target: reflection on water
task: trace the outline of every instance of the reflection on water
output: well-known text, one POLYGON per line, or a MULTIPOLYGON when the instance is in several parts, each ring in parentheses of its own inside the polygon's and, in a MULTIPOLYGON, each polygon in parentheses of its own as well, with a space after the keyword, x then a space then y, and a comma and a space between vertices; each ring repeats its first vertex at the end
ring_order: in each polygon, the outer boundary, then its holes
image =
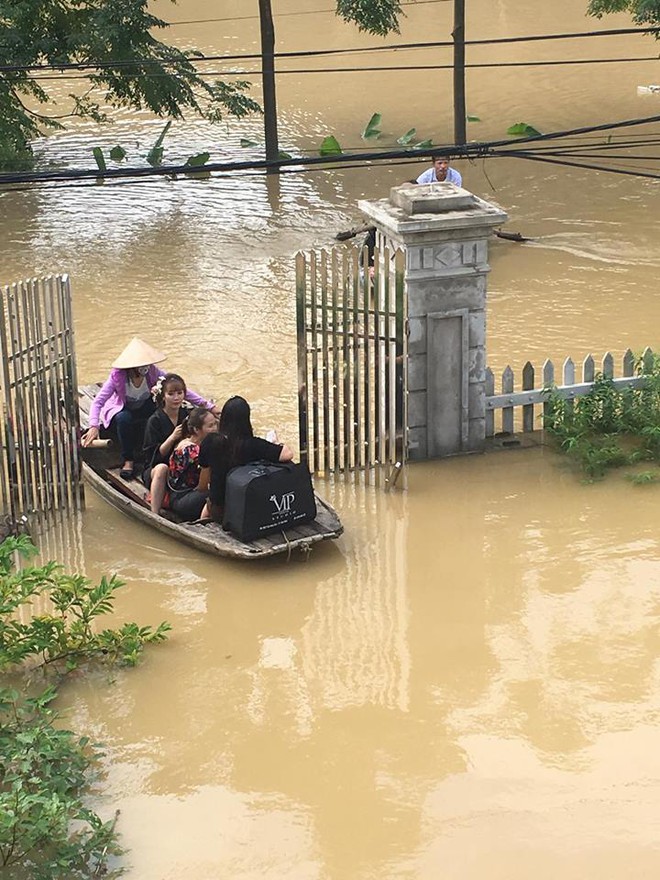
MULTIPOLYGON (((407 639, 408 609, 406 591, 406 521, 407 505, 405 496, 387 498, 387 503, 373 491, 363 490, 366 497, 359 500, 359 516, 367 518, 361 544, 352 546, 347 562, 352 572, 349 579, 344 572, 326 582, 316 593, 314 609, 302 629, 305 676, 315 684, 314 690, 320 695, 322 708, 336 711, 352 707, 371 706, 408 711, 410 659, 407 639)), ((355 493, 338 485, 336 502, 342 511, 354 513, 356 504, 355 493)))
MULTIPOLYGON (((408 495, 342 485, 321 487, 340 510, 347 532, 336 545, 316 548, 309 563, 236 564, 199 555, 124 517, 90 493, 82 521, 63 522, 40 539, 42 554, 96 579, 114 572, 127 582, 118 597, 116 619, 173 623, 172 639, 148 653, 140 669, 93 675, 68 685, 61 703, 73 724, 108 744, 106 814, 120 806, 131 879, 372 880, 376 878, 502 880, 652 877, 660 867, 655 816, 660 789, 654 738, 660 711, 657 622, 660 598, 656 487, 636 488, 617 478, 586 488, 548 452, 533 450, 412 467, 408 495)), ((278 194, 258 175, 0 193, 0 262, 4 281, 64 269, 72 274, 81 380, 101 379, 126 340, 136 332, 168 351, 166 366, 182 370, 191 385, 220 399, 237 392, 250 398, 260 433, 276 424, 282 437, 296 442, 293 253, 330 244, 336 232, 357 223, 356 199, 381 197, 417 169, 399 165, 283 176, 278 194)), ((656 182, 500 159, 458 164, 468 188, 503 205, 530 245, 492 242, 487 347, 493 371, 525 363, 658 346, 657 264, 660 230, 656 182)), ((282 148, 314 152, 323 136, 333 132, 347 150, 361 145, 359 134, 374 110, 383 113, 383 146, 411 127, 443 144, 451 139, 450 70, 281 76, 282 148)), ((653 113, 635 87, 656 78, 650 63, 606 66, 471 70, 468 79, 471 137, 488 140, 522 119, 546 131, 653 113)), ((467 12, 471 38, 586 30, 594 25, 577 5, 474 1, 467 12)), ((139 114, 122 112, 110 129, 82 123, 39 144, 43 162, 91 167, 91 147, 123 144, 132 158, 145 155, 163 127, 139 114)), ((214 159, 245 159, 239 138, 260 139, 260 119, 217 127, 190 121, 174 124, 164 144, 167 162, 210 148, 214 159)), ((373 40, 325 15, 282 15, 277 37, 287 50, 369 45, 373 40)), ((172 29, 172 39, 216 53, 252 49, 259 43, 256 18, 172 29)), ((517 59, 639 55, 641 38, 618 36, 589 42, 516 44, 517 59)), ((407 4, 402 41, 449 39, 452 4, 407 4)), ((204 0, 156 5, 166 18, 185 20, 248 15, 239 0, 223 0, 211 14, 204 0)), ((510 47, 472 47, 471 61, 512 60, 510 47)), ((400 63, 439 63, 436 49, 395 53, 400 63)), ((284 12, 309 11, 302 0, 288 0, 284 12)), ((607 27, 628 26, 624 16, 608 19, 607 27)))
POLYGON ((195 880, 227 875, 249 877, 435 877, 441 864, 449 877, 481 879, 487 864, 496 877, 549 877, 560 867, 574 879, 607 868, 606 876, 626 878, 623 855, 646 871, 659 867, 653 805, 660 793, 650 740, 660 713, 657 622, 660 605, 660 567, 654 515, 658 497, 616 479, 586 488, 549 453, 536 449, 411 467, 408 496, 340 485, 324 487, 343 512, 348 533, 338 546, 318 547, 309 563, 234 565, 180 552, 167 539, 125 521, 91 497, 84 525, 85 553, 101 568, 117 558, 116 548, 95 544, 104 532, 126 538, 118 571, 129 580, 117 614, 153 623, 166 617, 175 627, 170 642, 151 651, 140 669, 119 673, 111 687, 104 677, 78 682, 65 698, 76 725, 110 744, 108 792, 100 808, 122 810, 122 832, 131 851, 132 876, 153 880, 179 876, 184 865, 195 880), (612 516, 615 505, 629 501, 625 519, 612 516))
POLYGON ((73 511, 53 512, 46 518, 30 521, 29 526, 30 537, 39 551, 36 563, 52 560, 56 560, 63 568, 67 572, 85 575, 86 570, 83 534, 84 522, 84 513, 73 511))

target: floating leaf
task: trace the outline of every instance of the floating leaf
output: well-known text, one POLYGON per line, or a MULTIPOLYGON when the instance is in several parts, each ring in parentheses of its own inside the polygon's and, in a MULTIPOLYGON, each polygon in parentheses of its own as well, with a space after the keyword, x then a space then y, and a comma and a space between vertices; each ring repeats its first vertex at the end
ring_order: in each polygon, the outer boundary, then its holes
POLYGON ((326 136, 321 144, 319 151, 319 155, 323 157, 337 155, 341 155, 343 151, 338 141, 333 135, 326 136))
POLYGON ((98 147, 94 147, 92 151, 98 168, 101 171, 106 171, 107 167, 104 156, 102 148, 98 147))
POLYGON ((110 158, 114 161, 120 162, 125 158, 127 153, 119 144, 110 150, 109 154, 110 158))
POLYGON ((172 124, 170 119, 165 125, 162 131, 154 145, 154 148, 158 148, 162 146, 164 139, 172 124))
POLYGON ((378 127, 380 125, 382 117, 380 113, 374 113, 367 124, 367 125, 361 136, 364 140, 374 139, 378 139, 382 133, 378 127))
POLYGON ((278 154, 278 158, 281 160, 288 160, 293 158, 294 157, 290 154, 284 151, 279 151, 278 154))
POLYGON ((197 170, 193 171, 187 172, 188 176, 193 176, 198 179, 207 179, 211 177, 211 172, 202 169, 210 157, 209 152, 203 152, 189 157, 185 164, 186 166, 197 170))
POLYGON ((245 138, 240 138, 240 146, 244 148, 248 148, 259 147, 260 145, 259 143, 249 139, 245 138))
POLYGON ((211 155, 207 152, 203 152, 192 156, 188 158, 186 162, 186 166, 191 166, 196 167, 204 165, 209 159, 211 155))
POLYGON ((172 123, 170 119, 165 125, 160 135, 146 157, 148 163, 154 167, 158 166, 162 164, 163 150, 162 144, 167 133, 172 123))
POLYGON ((507 134, 517 136, 522 136, 531 137, 541 135, 539 131, 532 126, 524 122, 520 122, 511 126, 507 130, 507 134))
POLYGON ((431 139, 426 139, 428 140, 421 141, 415 144, 414 147, 418 149, 425 149, 429 148, 433 146, 433 143, 431 139))
POLYGON ((412 128, 403 135, 397 139, 397 143, 403 146, 409 145, 415 137, 416 133, 416 128, 412 128))
POLYGON ((162 164, 163 151, 163 147, 153 147, 147 155, 147 161, 152 167, 156 167, 162 164))
POLYGON ((467 117, 467 121, 470 122, 480 122, 481 120, 479 116, 473 115, 468 114, 467 117))

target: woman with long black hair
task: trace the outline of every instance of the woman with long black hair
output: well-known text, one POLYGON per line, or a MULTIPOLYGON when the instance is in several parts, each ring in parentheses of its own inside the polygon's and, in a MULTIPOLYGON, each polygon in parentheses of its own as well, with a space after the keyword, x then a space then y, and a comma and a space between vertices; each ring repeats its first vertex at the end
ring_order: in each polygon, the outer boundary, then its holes
POLYGON ((239 396, 233 396, 227 400, 222 409, 217 433, 208 435, 201 443, 198 461, 202 471, 200 478, 200 489, 208 488, 209 504, 205 512, 218 521, 222 520, 227 474, 235 467, 254 461, 286 462, 293 460, 293 451, 286 445, 254 436, 250 415, 250 407, 247 401, 239 396))

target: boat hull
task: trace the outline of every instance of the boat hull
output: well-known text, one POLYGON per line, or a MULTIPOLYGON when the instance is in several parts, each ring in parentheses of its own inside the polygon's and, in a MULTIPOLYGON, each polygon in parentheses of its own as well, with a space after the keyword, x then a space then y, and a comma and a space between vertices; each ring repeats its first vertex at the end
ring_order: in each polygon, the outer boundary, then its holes
MULTIPOLYGON (((314 521, 260 538, 252 542, 242 542, 214 522, 179 522, 151 511, 146 501, 147 490, 139 479, 121 480, 117 463, 110 460, 107 450, 83 450, 83 477, 99 496, 119 511, 182 543, 212 555, 243 560, 250 560, 282 554, 290 555, 294 551, 307 553, 314 544, 338 538, 343 533, 343 527, 334 509, 316 493, 317 515, 314 521)), ((81 426, 86 427, 90 404, 99 386, 95 385, 79 388, 81 426)))

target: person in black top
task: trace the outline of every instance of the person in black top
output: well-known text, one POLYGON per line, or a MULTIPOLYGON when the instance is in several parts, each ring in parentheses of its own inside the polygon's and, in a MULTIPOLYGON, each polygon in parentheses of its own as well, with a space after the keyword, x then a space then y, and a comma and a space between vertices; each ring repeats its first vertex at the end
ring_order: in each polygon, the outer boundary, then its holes
POLYGON ((209 503, 202 516, 208 515, 221 522, 224 503, 226 478, 232 468, 254 461, 263 460, 274 462, 293 460, 293 452, 288 446, 254 436, 250 418, 250 407, 247 401, 239 396, 233 396, 227 400, 222 409, 217 433, 208 435, 201 443, 198 462, 202 470, 199 483, 199 489, 209 488, 209 503))
POLYGON ((182 424, 191 410, 185 404, 187 392, 186 384, 182 377, 174 373, 168 373, 158 379, 151 393, 158 408, 150 417, 145 427, 143 454, 146 465, 142 477, 144 483, 151 491, 150 507, 152 512, 158 514, 163 504, 167 486, 168 464, 172 452, 184 435, 182 424))

